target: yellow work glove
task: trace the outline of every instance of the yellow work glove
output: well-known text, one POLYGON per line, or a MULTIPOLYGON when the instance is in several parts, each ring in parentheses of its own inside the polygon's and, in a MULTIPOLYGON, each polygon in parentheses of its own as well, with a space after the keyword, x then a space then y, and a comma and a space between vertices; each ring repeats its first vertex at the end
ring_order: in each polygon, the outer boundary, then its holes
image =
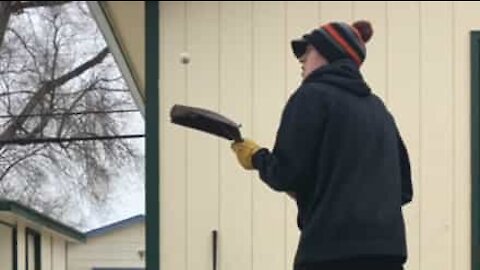
POLYGON ((231 147, 237 156, 237 159, 244 169, 251 170, 255 169, 254 168, 252 162, 252 157, 261 147, 256 144, 253 140, 247 139, 245 139, 241 142, 236 142, 232 143, 231 147))

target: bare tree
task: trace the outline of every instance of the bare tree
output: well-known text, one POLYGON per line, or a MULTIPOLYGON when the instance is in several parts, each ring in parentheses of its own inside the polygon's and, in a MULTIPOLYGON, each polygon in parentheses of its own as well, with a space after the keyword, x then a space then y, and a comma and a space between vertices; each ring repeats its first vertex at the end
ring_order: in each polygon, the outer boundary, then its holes
POLYGON ((47 7, 51 7, 65 4, 71 1, 2 1, 0 4, 0 47, 2 45, 6 28, 7 28, 10 17, 13 14, 19 14, 26 10, 30 8, 47 7))
POLYGON ((106 140, 72 141, 56 144, 37 144, 27 143, 33 139, 111 136, 119 135, 125 128, 125 119, 117 115, 103 112, 135 107, 125 83, 84 2, 54 1, 9 1, 0 3, 0 45, 0 80, 0 114, 4 114, 0 120, 0 196, 14 198, 55 216, 61 216, 66 201, 75 198, 101 203, 106 200, 112 178, 116 177, 115 171, 139 160, 139 155, 129 140, 106 140), (50 184, 58 186, 54 196, 45 196, 44 190, 50 184))
POLYGON ((10 5, 11 7, 11 1, 1 1, 0 4, 0 48, 2 44, 5 32, 7 26, 10 18, 11 12, 10 5))

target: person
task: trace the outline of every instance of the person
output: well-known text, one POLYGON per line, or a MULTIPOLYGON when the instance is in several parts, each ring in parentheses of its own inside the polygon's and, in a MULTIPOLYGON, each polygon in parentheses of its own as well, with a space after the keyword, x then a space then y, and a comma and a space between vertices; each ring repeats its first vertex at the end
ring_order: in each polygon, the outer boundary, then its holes
POLYGON ((301 232, 294 263, 294 270, 366 269, 391 270, 402 269, 407 257, 406 237, 402 206, 411 201, 413 194, 408 153, 393 117, 379 97, 374 94, 361 75, 360 68, 366 57, 366 45, 373 33, 371 24, 367 21, 358 21, 352 25, 342 22, 327 23, 291 43, 294 54, 302 65, 302 83, 290 97, 283 111, 274 146, 272 151, 258 145, 251 138, 231 144, 241 166, 249 170, 258 170, 261 179, 273 190, 290 194, 296 201, 298 208, 297 224, 301 232))

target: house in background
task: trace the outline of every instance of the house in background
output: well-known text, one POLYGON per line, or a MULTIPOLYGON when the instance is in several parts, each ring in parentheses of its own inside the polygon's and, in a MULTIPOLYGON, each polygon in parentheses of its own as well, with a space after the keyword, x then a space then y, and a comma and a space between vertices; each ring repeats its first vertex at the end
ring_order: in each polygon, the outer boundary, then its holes
POLYGON ((82 244, 86 238, 84 234, 72 228, 50 218, 32 209, 12 201, 0 200, 0 265, 2 270, 65 270, 67 266, 67 245, 74 243, 82 244))
POLYGON ((145 215, 139 215, 83 233, 46 216, 30 208, 13 201, 0 200, 0 270, 7 270, 141 270, 145 269, 145 215))
POLYGON ((73 243, 68 245, 67 262, 67 270, 141 270, 145 269, 145 216, 139 215, 96 229, 92 230, 86 233, 86 243, 73 243))

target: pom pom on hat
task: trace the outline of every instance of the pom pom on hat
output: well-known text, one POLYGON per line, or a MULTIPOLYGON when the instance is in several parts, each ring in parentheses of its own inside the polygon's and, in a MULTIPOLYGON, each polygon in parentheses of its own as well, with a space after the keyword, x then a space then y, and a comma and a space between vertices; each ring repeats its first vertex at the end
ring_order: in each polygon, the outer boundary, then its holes
POLYGON ((373 34, 373 30, 370 22, 363 20, 362 20, 354 23, 353 23, 352 27, 356 29, 360 35, 360 36, 364 43, 367 43, 371 38, 373 34))

